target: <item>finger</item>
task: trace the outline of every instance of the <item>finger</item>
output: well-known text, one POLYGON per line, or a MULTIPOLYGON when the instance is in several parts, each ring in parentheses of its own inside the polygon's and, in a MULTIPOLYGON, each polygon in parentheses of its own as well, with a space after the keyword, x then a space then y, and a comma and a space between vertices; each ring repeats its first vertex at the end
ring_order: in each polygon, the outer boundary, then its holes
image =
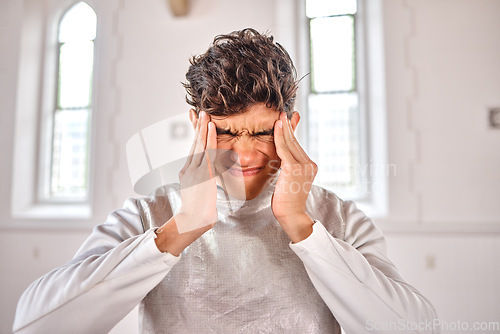
POLYGON ((215 125, 213 122, 209 122, 208 125, 207 143, 205 152, 207 163, 209 170, 210 178, 214 177, 215 175, 215 169, 214 165, 217 152, 217 139, 215 125))
POLYGON ((298 141, 296 141, 295 144, 295 146, 298 152, 302 155, 303 161, 305 163, 312 164, 310 165, 316 166, 316 164, 314 162, 305 151, 302 147, 298 141))
POLYGON ((217 136, 215 126, 216 125, 212 122, 208 122, 208 129, 207 140, 206 149, 210 149, 213 150, 217 149, 217 136))
POLYGON ((186 170, 191 163, 192 161, 196 146, 196 145, 198 138, 199 135, 201 122, 200 121, 200 117, 197 118, 195 126, 195 131, 193 143, 190 149, 190 151, 186 160, 186 162, 182 170, 181 169, 181 173, 186 170))
POLYGON ((206 148, 208 129, 209 116, 207 115, 205 111, 200 112, 201 117, 198 121, 200 124, 199 134, 196 140, 195 151, 194 149, 193 159, 192 163, 196 166, 199 166, 203 160, 204 156, 204 152, 206 148))
POLYGON ((316 164, 311 160, 298 141, 295 136, 293 129, 291 125, 291 121, 285 116, 287 122, 287 126, 285 132, 285 142, 289 137, 290 141, 287 144, 290 149, 291 153, 295 156, 300 155, 301 159, 300 163, 304 166, 306 171, 310 171, 312 175, 316 175, 318 169, 316 164), (288 136, 286 135, 288 131, 288 136))
POLYGON ((286 142, 285 141, 284 136, 283 121, 280 119, 275 122, 274 131, 274 142, 276 147, 276 151, 279 157, 283 163, 288 163, 292 164, 296 163, 296 159, 291 153, 286 142))
POLYGON ((295 136, 292 128, 291 123, 284 111, 280 117, 283 120, 284 138, 291 153, 296 159, 298 161, 303 163, 309 161, 306 153, 302 149, 295 136))

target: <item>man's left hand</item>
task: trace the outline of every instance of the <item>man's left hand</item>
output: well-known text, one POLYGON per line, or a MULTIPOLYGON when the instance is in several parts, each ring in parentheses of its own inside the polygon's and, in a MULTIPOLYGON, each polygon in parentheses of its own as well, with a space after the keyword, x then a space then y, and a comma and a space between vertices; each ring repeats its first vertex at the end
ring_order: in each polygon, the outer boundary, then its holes
POLYGON ((306 212, 306 202, 314 179, 317 173, 317 166, 308 156, 295 138, 291 122, 283 111, 280 115, 280 119, 276 121, 274 129, 274 139, 277 153, 281 161, 281 172, 278 178, 272 199, 271 207, 274 215, 284 230, 290 238, 292 242, 298 242, 308 237, 312 232, 313 221, 306 212))

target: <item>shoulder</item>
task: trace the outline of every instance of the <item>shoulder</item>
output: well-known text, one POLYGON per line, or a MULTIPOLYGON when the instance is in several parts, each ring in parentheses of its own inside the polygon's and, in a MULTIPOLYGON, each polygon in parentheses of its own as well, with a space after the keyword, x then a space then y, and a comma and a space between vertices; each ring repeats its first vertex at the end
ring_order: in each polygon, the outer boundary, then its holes
POLYGON ((131 237, 142 234, 150 228, 156 226, 155 222, 164 219, 163 223, 169 219, 172 211, 171 201, 178 195, 179 184, 170 184, 159 188, 150 196, 135 198, 129 198, 125 200, 123 206, 110 212, 104 222, 94 227, 92 233, 79 250, 77 254, 79 254, 90 249, 101 248, 111 249, 118 244, 131 237))
POLYGON ((347 242, 357 249, 370 245, 372 247, 379 248, 380 251, 385 253, 385 238, 382 231, 375 223, 372 218, 369 217, 361 210, 357 206, 354 201, 343 201, 342 210, 346 228, 345 231, 345 241, 347 242))
POLYGON ((98 252, 103 253, 115 247, 120 243, 132 237, 143 233, 143 229, 138 206, 136 199, 130 198, 124 201, 122 208, 116 209, 110 212, 104 222, 95 226, 90 235, 82 245, 76 255, 88 254, 88 252, 94 253, 98 252))
POLYGON ((344 201, 338 196, 334 192, 317 185, 312 185, 308 199, 308 206, 314 209, 322 215, 330 215, 338 216, 338 218, 342 218, 341 216, 344 201))
POLYGON ((325 200, 328 200, 336 202, 342 201, 334 192, 317 185, 312 185, 310 193, 314 196, 318 198, 321 198, 325 200))
POLYGON ((344 239, 345 231, 345 224, 342 212, 343 202, 335 193, 322 187, 316 185, 312 185, 307 201, 307 210, 309 215, 312 219, 320 221, 323 224, 330 234, 337 238, 344 239))
POLYGON ((313 185, 308 200, 308 207, 311 211, 311 217, 320 221, 330 231, 334 231, 333 235, 347 242, 355 247, 371 242, 375 240, 382 241, 383 237, 382 231, 376 226, 372 219, 359 209, 354 201, 342 199, 333 192, 322 187, 313 185))
POLYGON ((103 224, 98 225, 95 229, 103 232, 111 230, 112 231, 120 231, 120 233, 128 237, 132 235, 140 234, 144 232, 143 225, 143 220, 145 211, 150 211, 156 208, 167 209, 166 207, 170 208, 169 199, 177 194, 178 190, 178 184, 173 184, 158 188, 152 195, 144 197, 134 198, 129 198, 124 201, 123 207, 110 212, 106 220, 103 224))
POLYGON ((144 231, 145 231, 154 226, 160 226, 173 216, 179 209, 181 201, 180 198, 180 185, 177 183, 173 183, 157 188, 153 194, 149 196, 136 199, 135 200, 142 223, 144 231))

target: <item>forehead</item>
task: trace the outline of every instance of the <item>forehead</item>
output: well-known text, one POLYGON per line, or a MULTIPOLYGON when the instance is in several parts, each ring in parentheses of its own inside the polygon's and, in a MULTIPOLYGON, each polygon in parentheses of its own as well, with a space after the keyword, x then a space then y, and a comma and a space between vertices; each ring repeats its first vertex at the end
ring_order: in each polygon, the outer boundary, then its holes
POLYGON ((224 128, 232 128, 240 130, 247 129, 269 129, 273 127, 275 121, 279 119, 279 112, 271 108, 267 108, 265 104, 255 104, 248 108, 245 112, 231 116, 226 117, 216 116, 211 116, 211 121, 214 122, 217 127, 224 128))

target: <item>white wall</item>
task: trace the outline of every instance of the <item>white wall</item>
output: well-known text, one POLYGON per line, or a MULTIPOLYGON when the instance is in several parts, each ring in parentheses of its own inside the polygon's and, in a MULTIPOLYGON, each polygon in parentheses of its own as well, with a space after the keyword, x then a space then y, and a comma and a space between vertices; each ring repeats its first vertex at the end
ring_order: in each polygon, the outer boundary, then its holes
POLYGON ((500 24, 497 15, 500 11, 500 2, 493 0, 470 1, 466 0, 413 0, 407 1, 385 0, 386 67, 389 141, 389 161, 397 165, 397 175, 390 178, 390 216, 379 221, 386 231, 390 255, 410 282, 422 291, 434 304, 441 320, 451 322, 499 321, 500 307, 500 271, 498 267, 500 246, 499 226, 500 218, 500 130, 488 128, 487 108, 500 105, 500 24))
MULTIPOLYGON (((433 301, 441 318, 448 321, 465 321, 500 320, 500 273, 498 268, 500 249, 500 204, 500 130, 488 130, 486 108, 500 105, 500 22, 496 17, 500 10, 500 0, 383 0, 386 64, 389 162, 397 165, 397 174, 389 177, 389 216, 379 220, 388 237, 390 254, 407 279, 433 301)), ((192 0, 190 15, 184 18, 173 18, 164 0, 110 0, 96 2, 96 11, 110 20, 101 23, 99 85, 96 97, 99 108, 96 118, 96 154, 94 169, 96 180, 104 189, 95 195, 97 206, 92 220, 93 225, 104 220, 106 212, 120 206, 126 197, 133 195, 128 176, 124 147, 126 140, 145 126, 187 110, 182 85, 189 57, 205 50, 214 35, 249 26, 262 30, 280 31, 283 38, 294 22, 287 22, 276 8, 281 1, 192 0)), ((77 230, 67 229, 57 230, 0 228, 0 292, 0 333, 10 332, 17 299, 28 284, 51 269, 69 260, 90 231, 90 227, 77 230)), ((0 0, 0 183, 0 226, 16 222, 10 215, 10 202, 14 129, 23 1, 0 0)), ((124 333, 135 321, 132 316, 118 332, 124 333)))
POLYGON ((386 69, 388 100, 389 160, 397 165, 397 175, 390 184, 391 221, 398 222, 458 225, 495 223, 497 232, 500 215, 498 200, 500 193, 500 177, 497 170, 500 165, 500 131, 489 129, 487 124, 487 108, 500 105, 500 37, 496 32, 500 26, 496 15, 499 11, 500 2, 493 0, 470 1, 466 0, 410 1, 385 0, 386 69))
POLYGON ((500 307, 500 234, 500 129, 489 129, 487 110, 500 104, 500 22, 497 15, 500 11, 500 2, 493 0, 413 0, 407 1, 385 0, 386 75, 388 98, 389 162, 397 165, 397 176, 390 176, 390 216, 378 221, 387 234, 390 255, 407 279, 425 294, 434 304, 441 320, 451 322, 499 321, 500 307))

